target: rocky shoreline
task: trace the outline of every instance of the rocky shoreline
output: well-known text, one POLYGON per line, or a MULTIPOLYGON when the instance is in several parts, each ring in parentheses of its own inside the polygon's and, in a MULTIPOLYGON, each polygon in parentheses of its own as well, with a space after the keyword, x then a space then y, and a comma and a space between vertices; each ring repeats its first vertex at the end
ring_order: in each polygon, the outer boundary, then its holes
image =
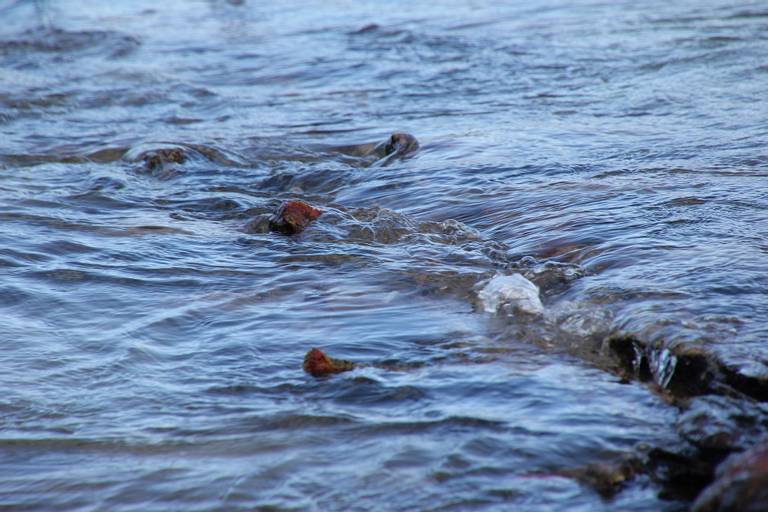
MULTIPOLYGON (((616 362, 616 373, 625 383, 634 380, 647 384, 662 399, 675 405, 681 411, 675 427, 679 437, 678 445, 661 447, 639 446, 633 453, 626 453, 614 459, 561 472, 562 476, 574 478, 608 500, 621 491, 627 483, 643 474, 659 486, 663 498, 691 502, 693 512, 733 511, 762 511, 768 499, 768 442, 765 437, 768 426, 768 406, 765 393, 766 380, 756 377, 749 377, 729 367, 704 350, 678 346, 665 355, 674 365, 663 386, 655 380, 650 361, 661 359, 652 351, 657 350, 637 338, 627 335, 614 335, 605 339, 605 345, 616 362)), ((311 348, 304 357, 303 370, 317 378, 328 377, 335 374, 372 366, 388 370, 403 370, 390 362, 386 364, 354 362, 330 357, 318 348, 311 348)))
MULTIPOLYGON (((702 347, 683 344, 671 347, 657 341, 652 343, 629 334, 612 334, 600 339, 591 338, 587 352, 580 351, 577 355, 616 375, 624 382, 636 381, 649 386, 660 399, 677 407, 680 413, 675 429, 679 437, 677 446, 654 447, 640 446, 632 453, 625 453, 615 459, 562 472, 563 476, 574 478, 607 499, 621 491, 626 484, 642 474, 660 486, 662 497, 693 503, 693 510, 700 512, 735 510, 762 510, 761 505, 768 498, 765 484, 768 479, 768 404, 768 377, 749 375, 727 364, 702 347)), ((519 274, 497 274, 488 287, 478 292, 478 300, 486 305, 480 308, 489 313, 501 309, 508 315, 513 309, 524 314, 540 315, 545 311, 538 298, 539 288, 519 274), (497 297, 501 289, 507 296, 497 297)), ((322 211, 300 200, 284 201, 271 216, 251 221, 257 224, 256 231, 270 231, 284 235, 298 235, 322 215, 322 211)), ((395 133, 384 142, 340 148, 343 153, 386 165, 392 158, 403 157, 419 149, 418 141, 409 134, 395 133)), ((401 370, 396 363, 356 362, 330 357, 318 348, 311 348, 304 358, 303 369, 312 376, 319 378, 368 366, 389 370, 401 370)), ((131 157, 130 161, 141 163, 140 172, 164 173, 175 169, 189 158, 182 147, 153 149, 131 157)))

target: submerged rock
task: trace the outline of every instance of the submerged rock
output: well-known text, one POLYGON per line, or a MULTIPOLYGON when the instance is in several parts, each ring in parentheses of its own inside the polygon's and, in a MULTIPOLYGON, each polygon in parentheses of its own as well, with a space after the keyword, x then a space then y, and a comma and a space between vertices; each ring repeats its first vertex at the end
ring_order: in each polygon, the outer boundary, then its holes
MULTIPOLYGON (((140 146, 133 149, 124 155, 128 161, 135 162, 140 164, 138 171, 144 172, 155 173, 163 171, 171 167, 185 163, 189 158, 184 148, 180 146, 175 146, 155 147, 150 149, 144 149, 140 146)), ((147 145, 141 145, 145 148, 147 145)))
POLYGON ((660 484, 662 489, 660 496, 665 499, 682 500, 690 502, 699 494, 702 489, 712 481, 713 475, 713 462, 702 457, 702 453, 684 444, 667 449, 659 447, 648 449, 644 463, 644 471, 648 472, 651 479, 660 484))
POLYGON ((313 221, 319 217, 323 212, 302 201, 289 201, 282 204, 278 210, 269 220, 269 229, 272 231, 290 235, 300 233, 313 221))
POLYGON ((637 473, 642 472, 642 464, 639 458, 631 454, 627 454, 615 460, 593 463, 583 467, 562 472, 563 476, 574 478, 582 484, 593 489, 606 499, 614 496, 623 489, 626 483, 634 479, 637 473))
POLYGON ((400 132, 395 132, 389 136, 387 140, 382 142, 375 142, 335 147, 334 150, 353 157, 375 157, 378 163, 386 164, 397 158, 408 156, 418 150, 420 146, 416 138, 411 134, 400 132))
POLYGON ((353 370, 356 365, 349 361, 338 359, 328 357, 324 352, 317 348, 312 348, 305 356, 303 364, 304 371, 316 377, 353 370))
POLYGON ((689 401, 686 409, 677 420, 677 430, 683 438, 696 447, 709 459, 723 458, 730 453, 743 451, 759 442, 768 423, 768 407, 764 404, 747 400, 741 400, 726 396, 714 395, 707 395, 693 398, 689 401))
POLYGON ((141 159, 142 159, 147 170, 154 170, 160 168, 166 164, 181 164, 185 162, 187 158, 184 152, 181 148, 166 148, 148 152, 142 155, 141 159))
POLYGON ((419 148, 419 144, 417 140, 413 135, 406 133, 393 133, 387 141, 377 147, 376 153, 383 157, 392 155, 403 156, 414 152, 419 148))
POLYGON ((515 308, 528 314, 540 314, 544 313, 544 307, 539 297, 539 290, 536 285, 519 274, 505 275, 497 274, 486 284, 478 294, 484 310, 489 313, 496 313, 500 307, 506 307, 515 308))
POLYGON ((717 468, 715 481, 704 490, 695 501, 692 507, 692 512, 761 512, 768 509, 768 441, 756 445, 742 453, 730 457, 717 468))

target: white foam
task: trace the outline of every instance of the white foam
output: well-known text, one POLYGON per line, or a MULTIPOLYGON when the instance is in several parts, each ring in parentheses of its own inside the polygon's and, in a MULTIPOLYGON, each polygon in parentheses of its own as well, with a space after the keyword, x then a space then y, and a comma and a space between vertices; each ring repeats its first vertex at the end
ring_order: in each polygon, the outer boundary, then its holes
POLYGON ((519 274, 506 275, 496 274, 483 288, 478 295, 485 311, 489 313, 496 313, 501 306, 509 306, 531 314, 540 314, 544 313, 544 307, 539 297, 539 288, 533 283, 519 274))

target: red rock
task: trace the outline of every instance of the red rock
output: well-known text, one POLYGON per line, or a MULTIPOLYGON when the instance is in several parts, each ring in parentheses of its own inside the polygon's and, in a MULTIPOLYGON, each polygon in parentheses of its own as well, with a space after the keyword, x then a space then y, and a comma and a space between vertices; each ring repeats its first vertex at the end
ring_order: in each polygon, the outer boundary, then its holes
POLYGON ((269 220, 269 230, 286 234, 296 234, 301 232, 313 221, 319 217, 323 212, 302 201, 289 201, 282 204, 278 210, 269 220))
POLYGON ((324 352, 317 348, 313 348, 307 352, 304 360, 303 367, 304 371, 316 377, 352 370, 354 366, 353 362, 328 357, 324 352))

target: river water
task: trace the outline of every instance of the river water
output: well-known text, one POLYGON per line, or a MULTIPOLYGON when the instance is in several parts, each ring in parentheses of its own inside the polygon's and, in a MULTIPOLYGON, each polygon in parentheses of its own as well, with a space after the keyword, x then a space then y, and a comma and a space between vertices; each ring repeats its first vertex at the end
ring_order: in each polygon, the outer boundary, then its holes
MULTIPOLYGON (((675 446, 679 410, 648 384, 621 379, 612 371, 599 342, 610 333, 629 332, 660 348, 689 344, 703 348, 747 375, 765 375, 768 362, 768 191, 768 101, 768 14, 763 3, 731 0, 446 2, 196 1, 5 1, 0 4, 0 241, 1 291, 0 503, 7 510, 673 510, 688 506, 642 474, 608 498, 577 477, 581 468, 652 447, 675 446), (540 286, 545 315, 487 314, 478 302, 478 288, 494 274, 520 272, 540 286), (269 234, 265 220, 283 200, 304 199, 324 212, 302 235, 269 234), (348 148, 385 139, 394 131, 412 132, 422 144, 417 154, 385 165, 348 148), (371 366, 320 380, 302 373, 302 358, 310 347, 371 366), (146 167, 142 152, 178 147, 186 161, 146 167)), ((671 369, 658 364, 657 384, 671 369)))

